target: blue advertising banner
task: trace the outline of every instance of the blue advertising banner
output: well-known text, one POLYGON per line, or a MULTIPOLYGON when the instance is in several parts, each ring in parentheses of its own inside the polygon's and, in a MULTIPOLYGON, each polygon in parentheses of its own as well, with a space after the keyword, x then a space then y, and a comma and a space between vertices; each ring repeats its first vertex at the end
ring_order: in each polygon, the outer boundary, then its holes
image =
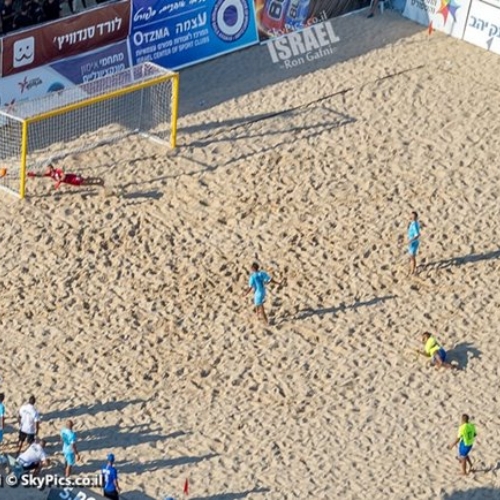
POLYGON ((66 78, 76 85, 89 82, 124 70, 131 66, 130 56, 127 39, 123 41, 113 44, 101 49, 86 53, 82 55, 69 58, 50 64, 50 67, 66 78))
POLYGON ((142 62, 151 61, 170 69, 178 69, 230 52, 252 45, 258 42, 254 0, 132 0, 132 22, 130 40, 133 63, 138 64, 142 62))

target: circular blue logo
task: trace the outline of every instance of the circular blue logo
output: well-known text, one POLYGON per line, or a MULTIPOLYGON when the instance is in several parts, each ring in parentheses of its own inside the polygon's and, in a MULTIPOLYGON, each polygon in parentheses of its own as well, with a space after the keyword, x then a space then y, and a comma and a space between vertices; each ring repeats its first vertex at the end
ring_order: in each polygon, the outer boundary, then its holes
POLYGON ((62 83, 58 82, 55 82, 51 84, 48 89, 48 92, 57 92, 61 91, 65 89, 65 87, 62 83))
POLYGON ((226 42, 233 42, 241 38, 247 29, 249 24, 249 7, 246 0, 217 0, 211 15, 211 21, 212 27, 216 35, 222 40, 226 42))

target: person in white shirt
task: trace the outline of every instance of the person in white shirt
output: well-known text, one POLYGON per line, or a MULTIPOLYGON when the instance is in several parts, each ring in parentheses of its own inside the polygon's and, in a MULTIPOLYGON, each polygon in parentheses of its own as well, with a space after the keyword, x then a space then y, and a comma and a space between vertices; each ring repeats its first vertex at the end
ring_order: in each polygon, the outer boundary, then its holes
POLYGON ((19 420, 20 428, 19 435, 18 454, 19 454, 25 441, 30 445, 34 442, 39 430, 40 415, 35 407, 36 400, 34 396, 30 396, 28 403, 21 407, 19 413, 19 420))
POLYGON ((46 442, 43 440, 37 441, 32 443, 23 453, 19 455, 17 461, 22 467, 24 471, 33 471, 33 475, 36 476, 44 465, 47 466, 49 461, 45 452, 44 447, 46 446, 46 442))

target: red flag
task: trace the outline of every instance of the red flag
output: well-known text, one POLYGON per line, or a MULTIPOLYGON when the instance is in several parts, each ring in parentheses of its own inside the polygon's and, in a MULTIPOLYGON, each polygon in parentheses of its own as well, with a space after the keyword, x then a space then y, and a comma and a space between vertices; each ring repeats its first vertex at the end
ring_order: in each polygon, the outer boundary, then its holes
POLYGON ((430 36, 432 33, 434 29, 433 26, 433 22, 431 21, 428 27, 428 35, 430 36))
POLYGON ((184 494, 187 495, 188 495, 189 490, 188 479, 186 479, 184 485, 184 494))

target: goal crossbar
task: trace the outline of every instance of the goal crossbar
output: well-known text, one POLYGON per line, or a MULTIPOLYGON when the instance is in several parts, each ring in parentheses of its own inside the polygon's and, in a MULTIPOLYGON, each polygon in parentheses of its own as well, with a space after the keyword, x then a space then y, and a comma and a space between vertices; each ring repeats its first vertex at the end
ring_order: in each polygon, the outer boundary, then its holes
MULTIPOLYGON (((129 134, 139 132, 143 135, 162 143, 168 142, 173 149, 177 145, 177 123, 179 104, 179 74, 160 67, 152 63, 144 63, 118 73, 44 96, 40 98, 18 103, 9 111, 0 110, 0 142, 2 142, 2 129, 6 138, 4 148, 0 143, 0 162, 10 160, 9 176, 11 181, 17 179, 19 183, 18 189, 7 186, 3 178, 0 186, 15 192, 23 199, 26 194, 26 184, 28 161, 37 164, 33 159, 37 148, 52 159, 64 157, 74 152, 80 152, 123 137, 129 134), (98 140, 92 137, 90 145, 80 146, 78 150, 65 149, 54 154, 51 150, 51 142, 65 142, 64 133, 58 134, 56 129, 62 125, 57 122, 60 117, 68 121, 78 123, 86 109, 89 108, 89 122, 95 121, 98 128, 113 122, 113 112, 118 108, 119 115, 122 109, 130 108, 129 114, 134 116, 133 125, 129 125, 130 116, 117 116, 116 120, 123 130, 107 138, 106 134, 98 140), (119 102, 114 107, 111 103, 105 119, 99 120, 99 105, 106 109, 107 103, 119 102), (168 141, 163 130, 159 134, 155 132, 160 123, 168 123, 170 132, 168 141), (148 122, 146 127, 141 127, 144 121, 148 122), (164 89, 159 91, 155 95, 155 89, 164 89), (165 92, 171 97, 167 99, 165 92), (37 131, 41 138, 36 137, 37 131), (39 127, 41 131, 33 130, 39 127)), ((85 129, 84 133, 92 132, 90 126, 85 129)))

